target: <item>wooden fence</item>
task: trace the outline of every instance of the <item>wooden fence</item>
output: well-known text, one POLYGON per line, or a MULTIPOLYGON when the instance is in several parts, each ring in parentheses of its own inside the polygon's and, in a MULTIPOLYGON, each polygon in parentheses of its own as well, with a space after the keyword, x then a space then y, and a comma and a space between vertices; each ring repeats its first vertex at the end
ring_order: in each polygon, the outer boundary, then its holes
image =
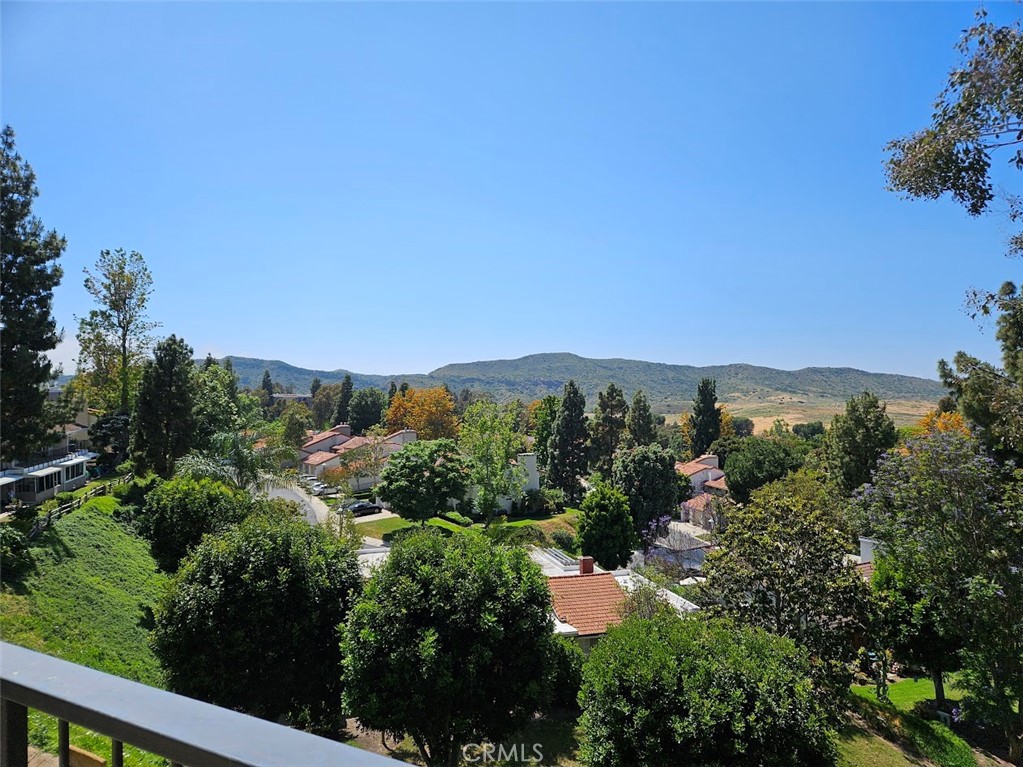
POLYGON ((33 525, 28 534, 29 539, 34 538, 64 515, 80 507, 90 499, 108 494, 113 487, 132 481, 133 477, 132 472, 102 484, 77 497, 73 501, 53 509, 44 517, 39 517, 33 525))

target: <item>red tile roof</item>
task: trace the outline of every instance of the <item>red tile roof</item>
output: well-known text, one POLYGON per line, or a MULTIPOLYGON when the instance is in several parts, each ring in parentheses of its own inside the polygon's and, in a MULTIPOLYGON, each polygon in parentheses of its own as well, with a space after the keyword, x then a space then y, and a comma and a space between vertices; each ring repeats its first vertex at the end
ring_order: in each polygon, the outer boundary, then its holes
POLYGON ((874 563, 870 562, 856 565, 856 569, 864 580, 870 583, 875 569, 874 563))
POLYGON ((309 465, 316 466, 336 458, 334 453, 322 451, 318 451, 302 459, 302 462, 309 465))
POLYGON ((676 462, 675 468, 678 473, 692 476, 702 471, 713 469, 716 468, 695 460, 684 463, 682 462, 676 462))
POLYGON ((574 627, 580 636, 600 635, 606 633, 608 627, 621 622, 621 609, 626 596, 611 573, 594 573, 596 574, 557 576, 548 578, 554 611, 560 621, 567 623, 574 627))
POLYGON ((702 492, 684 503, 686 506, 695 511, 701 511, 705 509, 709 506, 713 496, 705 492, 702 492))
POLYGON ((362 436, 357 436, 349 439, 342 444, 335 446, 334 450, 337 452, 346 452, 361 447, 373 444, 375 440, 362 436))
POLYGON ((726 477, 722 476, 722 477, 705 482, 703 486, 727 492, 728 488, 726 477))

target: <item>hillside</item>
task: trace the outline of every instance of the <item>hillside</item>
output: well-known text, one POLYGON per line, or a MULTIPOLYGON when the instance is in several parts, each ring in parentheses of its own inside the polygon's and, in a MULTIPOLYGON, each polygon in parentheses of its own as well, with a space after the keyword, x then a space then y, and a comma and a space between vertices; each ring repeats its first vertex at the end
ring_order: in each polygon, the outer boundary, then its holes
POLYGON ((307 391, 314 376, 324 383, 338 382, 349 372, 357 388, 372 386, 386 388, 391 381, 406 381, 412 386, 433 386, 445 384, 454 391, 467 388, 487 391, 501 401, 518 397, 528 401, 560 391, 565 381, 573 378, 583 390, 589 403, 594 401, 597 392, 613 382, 623 388, 629 398, 635 390, 644 389, 655 411, 669 413, 688 408, 701 377, 716 378, 719 400, 749 409, 758 406, 831 406, 867 389, 885 400, 934 403, 945 393, 938 381, 902 375, 872 373, 850 368, 808 368, 792 371, 742 364, 699 367, 619 359, 590 359, 567 353, 534 354, 518 359, 449 364, 425 374, 366 375, 340 369, 330 371, 299 368, 280 361, 238 357, 229 357, 243 386, 257 387, 266 368, 274 380, 299 392, 307 391))

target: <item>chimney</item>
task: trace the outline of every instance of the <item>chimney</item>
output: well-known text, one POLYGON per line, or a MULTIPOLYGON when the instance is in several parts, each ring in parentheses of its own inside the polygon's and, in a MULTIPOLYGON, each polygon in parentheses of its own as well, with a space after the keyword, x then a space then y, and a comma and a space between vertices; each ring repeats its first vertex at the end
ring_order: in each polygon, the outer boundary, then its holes
POLYGON ((594 570, 594 559, 590 556, 584 556, 579 559, 579 575, 589 574, 593 574, 594 570))

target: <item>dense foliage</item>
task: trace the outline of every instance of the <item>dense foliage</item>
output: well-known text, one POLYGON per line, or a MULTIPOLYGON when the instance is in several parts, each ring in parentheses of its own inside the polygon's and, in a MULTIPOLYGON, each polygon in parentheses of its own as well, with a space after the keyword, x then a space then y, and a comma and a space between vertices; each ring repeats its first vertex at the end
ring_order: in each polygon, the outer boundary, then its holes
POLYGON ((887 416, 885 404, 869 391, 848 400, 844 414, 834 416, 822 444, 824 466, 832 482, 847 496, 862 485, 870 481, 871 474, 882 454, 896 445, 897 432, 893 421, 887 416))
POLYGON ((548 443, 547 452, 548 473, 546 478, 549 486, 563 491, 568 503, 577 503, 581 497, 581 488, 580 479, 585 475, 587 463, 586 448, 587 432, 585 410, 585 399, 574 382, 570 380, 566 383, 548 443))
POLYGON ((545 578, 523 549, 503 547, 475 533, 458 533, 446 539, 429 530, 406 536, 394 545, 386 562, 370 580, 344 631, 344 706, 366 726, 398 736, 410 735, 428 766, 453 764, 463 743, 498 742, 521 727, 550 701, 549 677, 554 665, 555 641, 551 628, 549 596, 545 578))
POLYGON ((131 451, 136 470, 142 472, 150 470, 163 477, 170 477, 176 460, 187 453, 194 445, 195 431, 194 396, 192 385, 193 349, 182 340, 173 335, 156 345, 153 358, 144 365, 131 425, 131 451))
POLYGON ((340 627, 362 585, 353 551, 321 528, 311 527, 301 519, 276 513, 252 515, 240 525, 216 536, 208 536, 185 561, 157 610, 154 649, 166 671, 169 686, 173 691, 272 720, 286 716, 293 722, 336 733, 340 718, 341 674, 340 627))
POLYGON ((591 556, 604 568, 614 570, 626 565, 639 542, 633 523, 626 496, 605 482, 599 482, 585 497, 581 505, 582 514, 579 527, 579 543, 583 554, 591 556))
POLYGON ((615 454, 625 433, 627 413, 629 409, 621 389, 613 383, 597 395, 597 404, 589 424, 589 464, 591 471, 598 472, 607 478, 610 474, 615 454))
POLYGON ((746 503, 753 491, 769 483, 780 479, 802 465, 802 458, 788 445, 782 441, 760 437, 720 439, 717 444, 721 445, 727 461, 726 475, 730 494, 737 502, 746 503))
POLYGON ((390 458, 382 474, 382 481, 376 489, 379 497, 392 506, 392 510, 404 519, 422 523, 443 511, 451 500, 461 501, 465 497, 468 472, 466 464, 453 441, 443 439, 430 441, 418 441, 407 444, 390 458))
POLYGON ((649 544, 656 534, 660 520, 675 515, 681 498, 679 482, 672 457, 658 445, 649 445, 620 451, 615 460, 612 475, 612 484, 627 497, 634 529, 643 544, 649 544))
POLYGON ((694 457, 705 454, 710 445, 721 436, 721 413, 718 407, 716 392, 716 382, 709 378, 703 378, 700 382, 693 403, 692 413, 690 417, 692 446, 692 453, 694 457))
POLYGON ((789 641, 757 629, 736 627, 724 622, 700 617, 685 619, 663 612, 650 619, 630 618, 614 629, 594 648, 583 670, 581 725, 585 736, 584 757, 592 767, 674 767, 678 765, 717 767, 742 764, 769 767, 819 766, 832 764, 835 756, 826 714, 816 702, 805 653, 789 641))

